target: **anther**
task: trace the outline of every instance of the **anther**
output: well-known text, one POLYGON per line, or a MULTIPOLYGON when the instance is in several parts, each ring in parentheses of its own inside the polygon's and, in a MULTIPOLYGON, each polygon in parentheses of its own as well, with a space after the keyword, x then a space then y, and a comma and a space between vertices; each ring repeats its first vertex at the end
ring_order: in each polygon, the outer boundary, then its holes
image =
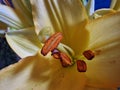
POLYGON ((54 34, 49 38, 47 39, 41 51, 41 54, 45 55, 43 56, 47 55, 47 53, 54 50, 58 45, 62 39, 63 38, 62 33, 58 32, 60 33, 56 33, 54 34))
POLYGON ((86 63, 82 60, 78 60, 76 61, 77 65, 77 70, 80 72, 86 72, 87 68, 87 67, 86 63))
POLYGON ((71 60, 67 55, 67 54, 60 52, 60 60, 63 67, 67 67, 71 65, 72 65, 72 61, 71 60))
POLYGON ((90 51, 92 50, 86 50, 88 51, 84 51, 83 54, 88 60, 92 60, 95 56, 94 52, 90 51))

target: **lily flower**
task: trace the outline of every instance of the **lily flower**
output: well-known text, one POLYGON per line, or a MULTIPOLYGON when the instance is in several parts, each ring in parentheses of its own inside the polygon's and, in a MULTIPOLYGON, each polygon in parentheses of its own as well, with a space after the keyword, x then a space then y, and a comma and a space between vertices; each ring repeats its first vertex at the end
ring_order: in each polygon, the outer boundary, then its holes
MULTIPOLYGON (((37 90, 116 90, 116 88, 120 86, 120 77, 119 79, 120 71, 120 52, 119 54, 120 46, 120 12, 114 12, 110 14, 105 15, 96 19, 90 20, 87 13, 85 8, 80 0, 30 0, 32 9, 33 21, 34 23, 32 27, 19 28, 18 30, 8 31, 6 35, 7 40, 10 45, 17 54, 23 58, 17 63, 9 66, 0 71, 0 86, 1 90, 32 90, 30 89, 37 90)), ((22 0, 13 0, 13 4, 18 1, 24 1, 22 0)), ((1 6, 1 9, 5 6, 1 6)), ((8 17, 6 13, 7 19, 8 17)))

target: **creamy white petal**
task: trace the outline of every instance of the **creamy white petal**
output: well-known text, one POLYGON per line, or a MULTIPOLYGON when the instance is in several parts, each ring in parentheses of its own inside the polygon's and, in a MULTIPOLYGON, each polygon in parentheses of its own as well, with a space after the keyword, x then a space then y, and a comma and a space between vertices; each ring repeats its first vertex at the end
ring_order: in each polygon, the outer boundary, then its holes
MULTIPOLYGON (((12 0, 14 7, 14 8, 18 15, 18 17, 20 17, 26 28, 27 27, 33 26, 33 24, 32 11, 31 13, 25 5, 31 5, 24 2, 22 1, 24 0, 12 0)), ((26 1, 27 3, 27 0, 26 1)), ((29 1, 28 0, 28 2, 29 2, 29 1)))
POLYGON ((81 73, 77 72, 76 68, 70 67, 72 68, 65 68, 61 67, 59 60, 53 59, 50 54, 47 56, 42 56, 38 53, 37 55, 30 57, 25 58, 21 60, 16 64, 10 66, 6 68, 1 71, 0 72, 0 86, 1 90, 36 90, 83 90, 83 87, 84 89, 86 79, 85 78, 84 73, 81 73))
POLYGON ((81 0, 81 2, 82 2, 84 6, 86 6, 88 2, 86 1, 88 0, 81 0))
POLYGON ((93 14, 95 10, 95 0, 88 0, 88 2, 86 6, 86 9, 89 16, 93 14))
POLYGON ((120 12, 119 12, 108 15, 107 15, 93 21, 88 24, 87 29, 89 29, 90 35, 90 43, 88 48, 86 49, 90 49, 94 51, 96 55, 95 54, 95 58, 91 61, 86 61, 88 66, 88 70, 87 70, 86 74, 88 77, 89 85, 99 87, 119 87, 120 85, 120 12))
POLYGON ((13 9, 13 8, 0 4, 0 21, 1 21, 12 27, 17 29, 22 28, 23 28, 24 25, 23 24, 20 19, 17 15, 17 14, 13 9))
POLYGON ((33 55, 35 55, 40 48, 42 47, 40 42, 34 30, 34 27, 30 28, 27 28, 19 30, 13 31, 15 30, 11 30, 7 32, 6 37, 8 43, 15 52, 22 58, 33 55))

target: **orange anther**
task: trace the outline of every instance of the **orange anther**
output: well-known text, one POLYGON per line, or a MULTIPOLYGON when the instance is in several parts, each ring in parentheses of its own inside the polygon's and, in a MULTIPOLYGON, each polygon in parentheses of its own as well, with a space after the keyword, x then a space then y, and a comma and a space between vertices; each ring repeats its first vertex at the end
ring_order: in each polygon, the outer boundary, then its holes
POLYGON ((77 65, 77 70, 80 72, 86 72, 87 68, 87 67, 86 63, 82 60, 78 60, 76 61, 77 65))
POLYGON ((86 50, 88 51, 84 51, 83 54, 88 60, 92 60, 95 56, 94 52, 90 51, 92 50, 86 50))
POLYGON ((61 52, 60 55, 60 60, 63 67, 67 67, 71 65, 72 65, 71 59, 67 56, 67 54, 61 52))
POLYGON ((43 47, 41 51, 41 52, 44 56, 48 54, 47 53, 50 51, 53 51, 58 45, 62 39, 63 38, 62 33, 58 32, 60 33, 56 33, 54 34, 49 38, 48 38, 43 47))

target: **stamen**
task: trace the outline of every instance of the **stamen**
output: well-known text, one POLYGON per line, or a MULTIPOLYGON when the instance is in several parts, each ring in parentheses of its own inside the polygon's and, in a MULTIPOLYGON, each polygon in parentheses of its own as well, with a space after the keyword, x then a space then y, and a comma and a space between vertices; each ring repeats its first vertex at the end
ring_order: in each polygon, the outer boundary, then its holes
POLYGON ((63 67, 67 67, 71 65, 72 65, 72 61, 71 60, 67 55, 67 54, 60 52, 60 60, 63 67))
POLYGON ((92 60, 95 56, 94 52, 90 51, 92 50, 86 50, 88 51, 84 51, 83 54, 88 60, 92 60))
POLYGON ((87 68, 87 67, 86 63, 82 60, 78 60, 76 61, 77 65, 77 70, 80 72, 86 72, 87 68))
POLYGON ((60 33, 56 33, 54 34, 49 38, 48 38, 43 47, 41 51, 41 54, 45 55, 43 56, 48 55, 46 54, 50 51, 53 51, 58 45, 62 39, 63 38, 62 33, 58 32, 60 33))

